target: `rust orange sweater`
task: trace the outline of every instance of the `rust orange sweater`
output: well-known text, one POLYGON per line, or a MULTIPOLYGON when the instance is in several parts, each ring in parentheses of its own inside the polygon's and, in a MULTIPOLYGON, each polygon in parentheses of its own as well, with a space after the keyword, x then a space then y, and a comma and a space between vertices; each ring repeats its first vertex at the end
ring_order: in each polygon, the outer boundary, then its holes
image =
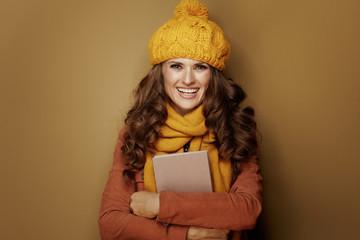
POLYGON ((160 240, 164 239, 179 240, 185 240, 188 226, 197 226, 211 228, 229 229, 234 231, 253 228, 261 211, 262 195, 262 179, 256 157, 247 162, 242 164, 241 170, 236 181, 231 187, 229 193, 175 193, 164 191, 160 193, 160 209, 159 214, 156 219, 149 219, 133 215, 129 210, 130 196, 136 191, 141 191, 145 188, 141 177, 142 171, 137 173, 135 177, 136 182, 136 186, 127 186, 122 177, 122 172, 126 167, 124 158, 121 149, 124 130, 121 131, 115 148, 113 164, 106 187, 103 194, 101 205, 99 220, 99 226, 101 239, 106 240, 113 240, 118 239, 125 240, 129 239, 144 240, 160 240), (164 223, 170 223, 166 234, 164 223))

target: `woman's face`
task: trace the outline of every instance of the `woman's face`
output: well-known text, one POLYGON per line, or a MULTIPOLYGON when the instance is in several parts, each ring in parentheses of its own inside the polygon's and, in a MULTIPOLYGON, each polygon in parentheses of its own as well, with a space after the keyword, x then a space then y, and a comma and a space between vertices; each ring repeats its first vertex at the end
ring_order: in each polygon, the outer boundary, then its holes
POLYGON ((210 80, 210 65, 200 61, 184 58, 176 58, 165 61, 162 65, 162 72, 164 80, 165 91, 172 102, 172 105, 176 112, 183 116, 201 104, 204 98, 204 96, 210 80))

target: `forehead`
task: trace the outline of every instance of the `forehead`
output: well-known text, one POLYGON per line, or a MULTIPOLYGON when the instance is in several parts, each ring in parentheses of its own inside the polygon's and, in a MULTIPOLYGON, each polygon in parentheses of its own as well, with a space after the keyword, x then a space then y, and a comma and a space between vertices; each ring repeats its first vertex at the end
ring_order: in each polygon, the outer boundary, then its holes
POLYGON ((207 63, 200 61, 187 58, 172 58, 174 59, 170 59, 164 62, 172 63, 176 63, 187 64, 191 65, 196 64, 207 64, 207 63))

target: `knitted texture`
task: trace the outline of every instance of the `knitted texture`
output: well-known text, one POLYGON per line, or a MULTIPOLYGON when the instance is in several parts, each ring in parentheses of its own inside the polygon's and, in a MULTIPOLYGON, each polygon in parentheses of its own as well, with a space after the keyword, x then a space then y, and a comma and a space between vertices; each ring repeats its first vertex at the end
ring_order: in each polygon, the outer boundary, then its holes
POLYGON ((205 62, 218 69, 221 71, 225 68, 225 64, 230 55, 230 45, 224 36, 223 32, 217 24, 209 20, 209 16, 207 7, 196 0, 182 0, 175 9, 174 13, 174 17, 169 20, 156 31, 151 38, 148 47, 151 65, 154 65, 173 58, 187 58, 200 61, 205 62))
MULTIPOLYGON (((209 143, 215 141, 213 134, 209 133, 209 132, 205 125, 205 118, 203 115, 203 107, 201 105, 193 111, 185 115, 184 117, 180 115, 172 108, 170 104, 167 104, 168 117, 165 123, 161 130, 161 136, 156 144, 156 151, 155 155, 178 153, 183 152, 183 146, 191 140, 189 151, 193 151, 208 150, 210 166, 213 184, 214 192, 228 192, 230 188, 231 174, 231 164, 230 160, 223 160, 219 161, 218 153, 218 149, 209 143)), ((153 169, 152 155, 147 153, 144 169, 144 189, 147 191, 156 192, 155 177, 153 169)))

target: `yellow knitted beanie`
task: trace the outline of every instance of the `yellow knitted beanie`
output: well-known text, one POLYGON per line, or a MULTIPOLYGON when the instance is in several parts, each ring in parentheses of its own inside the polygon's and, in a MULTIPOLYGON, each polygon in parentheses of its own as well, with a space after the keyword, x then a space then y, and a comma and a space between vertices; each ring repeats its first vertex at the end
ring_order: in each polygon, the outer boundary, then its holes
POLYGON ((209 20, 209 16, 207 7, 196 0, 182 0, 175 9, 174 16, 157 30, 150 39, 148 46, 151 64, 154 65, 173 58, 187 58, 205 62, 218 69, 221 71, 225 68, 225 64, 229 57, 230 53, 230 45, 224 36, 223 32, 217 24, 209 20))

